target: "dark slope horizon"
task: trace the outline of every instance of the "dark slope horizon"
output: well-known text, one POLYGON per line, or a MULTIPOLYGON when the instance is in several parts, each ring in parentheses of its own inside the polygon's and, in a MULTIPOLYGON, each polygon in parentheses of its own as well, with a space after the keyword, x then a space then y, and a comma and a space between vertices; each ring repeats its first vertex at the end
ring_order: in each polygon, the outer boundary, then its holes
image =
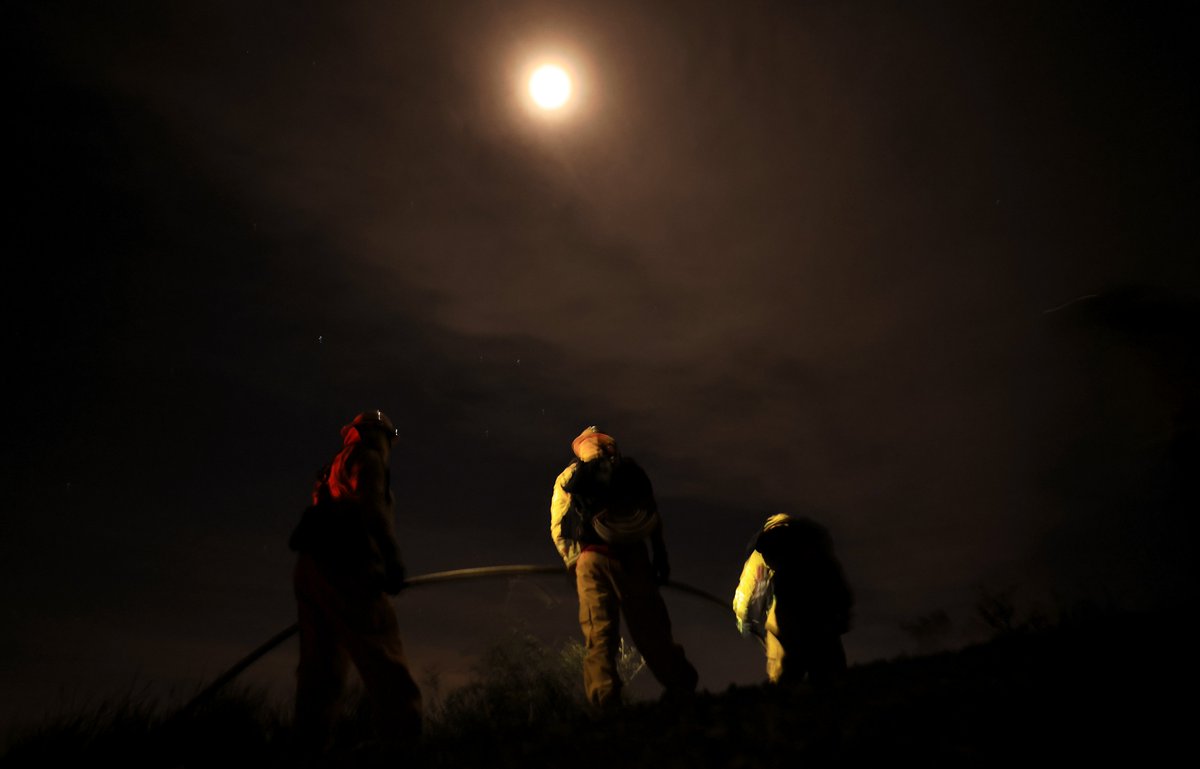
MULTIPOLYGON (((1190 647, 1192 618, 1179 613, 1116 613, 1091 608, 1047 626, 1035 621, 960 650, 883 660, 852 667, 834 689, 823 693, 806 686, 740 685, 677 702, 640 701, 605 719, 589 718, 560 687, 544 678, 558 664, 537 646, 510 646, 493 659, 505 665, 481 672, 456 707, 433 713, 415 767, 481 766, 506 767, 558 766, 568 754, 572 765, 587 767, 757 767, 794 766, 797 760, 818 765, 856 765, 878 761, 953 761, 972 766, 1009 765, 1013 762, 1098 760, 1156 764, 1174 756, 1186 740, 1191 721, 1182 695, 1197 683, 1198 664, 1190 647)), ((97 761, 118 756, 123 766, 279 766, 287 736, 287 716, 250 690, 235 690, 177 723, 133 706, 122 721, 118 707, 104 715, 66 714, 19 739, 3 758, 5 767, 35 766, 57 761, 97 761)), ((345 720, 328 765, 351 768, 371 765, 370 721, 363 709, 345 720)))

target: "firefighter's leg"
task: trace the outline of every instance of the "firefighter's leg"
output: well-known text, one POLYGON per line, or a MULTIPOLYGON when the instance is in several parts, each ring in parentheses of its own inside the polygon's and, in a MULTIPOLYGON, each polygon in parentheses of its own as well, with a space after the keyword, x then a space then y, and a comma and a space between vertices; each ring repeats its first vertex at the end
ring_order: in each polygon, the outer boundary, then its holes
POLYGON ((768 632, 766 636, 766 669, 768 680, 772 683, 780 683, 783 674, 784 650, 778 638, 774 633, 768 632))
POLYGON ((668 611, 654 578, 649 560, 642 553, 622 560, 616 582, 619 590, 621 607, 625 617, 631 639, 651 672, 670 695, 687 694, 695 690, 698 680, 698 673, 686 657, 683 648, 674 641, 668 611))
POLYGON ((296 568, 295 585, 300 633, 300 658, 296 673, 296 691, 294 725, 297 745, 304 753, 323 752, 328 746, 338 703, 343 691, 347 670, 347 659, 338 645, 335 623, 327 612, 323 593, 329 589, 312 564, 302 557, 296 568))
POLYGON ((579 619, 585 642, 586 652, 583 668, 585 692, 589 702, 603 710, 620 705, 621 682, 617 667, 620 637, 619 624, 619 606, 612 582, 612 561, 608 556, 589 551, 582 553, 576 564, 576 576, 579 601, 579 619))
POLYGON ((345 646, 361 677, 374 709, 378 734, 383 742, 397 746, 411 745, 419 738, 422 726, 422 707, 420 690, 408 668, 395 611, 389 599, 381 592, 347 603, 345 646))
POLYGON ((829 688, 846 671, 847 663, 844 648, 839 633, 826 632, 828 633, 806 635, 799 640, 799 645, 805 661, 810 683, 817 688, 829 688))
POLYGON ((769 611, 765 625, 766 633, 765 647, 766 659, 766 669, 768 680, 772 683, 780 683, 783 674, 785 651, 778 635, 778 627, 775 604, 773 603, 769 611))

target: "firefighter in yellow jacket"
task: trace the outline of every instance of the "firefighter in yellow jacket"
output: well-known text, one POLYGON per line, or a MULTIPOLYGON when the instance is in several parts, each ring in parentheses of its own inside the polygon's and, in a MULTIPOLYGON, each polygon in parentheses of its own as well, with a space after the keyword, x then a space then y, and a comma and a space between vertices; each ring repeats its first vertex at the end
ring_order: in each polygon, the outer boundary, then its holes
POLYGON ((755 635, 765 643, 767 676, 773 683, 794 683, 806 680, 817 686, 826 686, 847 668, 841 637, 849 629, 853 597, 840 564, 833 553, 832 542, 826 529, 810 519, 780 514, 769 517, 752 542, 733 601, 733 608, 739 632, 744 636, 755 635))
POLYGON ((405 575, 394 530, 393 506, 388 459, 398 432, 383 411, 373 410, 361 413, 341 429, 343 445, 313 489, 313 502, 293 533, 290 545, 298 554, 293 576, 300 625, 300 654, 295 705, 295 727, 299 745, 313 754, 327 748, 338 702, 345 684, 349 663, 354 663, 374 707, 377 728, 384 747, 407 748, 413 744, 421 731, 421 695, 407 665, 395 611, 388 597, 402 590, 405 575))
POLYGON ((638 463, 621 455, 613 438, 590 426, 571 443, 575 460, 561 472, 555 481, 551 505, 551 538, 569 570, 574 571, 579 601, 579 619, 586 646, 583 675, 587 700, 602 711, 619 706, 622 684, 617 668, 620 639, 620 614, 624 615, 631 639, 668 696, 692 693, 699 677, 679 644, 674 641, 667 609, 657 586, 669 580, 669 566, 662 528, 650 482, 638 463))

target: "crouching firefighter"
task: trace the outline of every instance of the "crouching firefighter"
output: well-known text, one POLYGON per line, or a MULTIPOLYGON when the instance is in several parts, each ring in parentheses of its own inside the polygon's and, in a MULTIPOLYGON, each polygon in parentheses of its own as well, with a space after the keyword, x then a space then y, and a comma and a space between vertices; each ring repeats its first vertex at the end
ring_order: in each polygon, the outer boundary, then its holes
POLYGON ((383 411, 373 410, 360 413, 341 430, 343 445, 316 483, 312 503, 291 536, 290 547, 298 553, 293 578, 299 618, 300 648, 295 706, 296 746, 311 754, 326 750, 350 663, 356 667, 373 707, 378 735, 384 748, 408 748, 418 739, 421 729, 421 694, 407 666, 396 614, 388 596, 401 591, 405 577, 394 529, 393 504, 388 463, 398 432, 383 411))
POLYGON ((833 553, 832 541, 826 529, 810 519, 780 514, 770 517, 751 542, 733 602, 733 608, 739 632, 744 636, 756 635, 765 643, 767 678, 774 683, 797 683, 806 680, 816 687, 826 687, 847 668, 841 636, 849 630, 853 597, 840 564, 833 553))
POLYGON ((698 674, 674 639, 667 610, 658 587, 669 579, 669 566, 662 526, 649 478, 636 462, 621 455, 614 439, 590 426, 572 442, 573 461, 556 477, 551 504, 551 538, 568 569, 574 572, 579 602, 579 619, 586 646, 583 675, 587 700, 602 712, 620 706, 622 685, 617 666, 620 641, 620 617, 623 613, 631 639, 668 697, 690 694, 696 689, 698 674))

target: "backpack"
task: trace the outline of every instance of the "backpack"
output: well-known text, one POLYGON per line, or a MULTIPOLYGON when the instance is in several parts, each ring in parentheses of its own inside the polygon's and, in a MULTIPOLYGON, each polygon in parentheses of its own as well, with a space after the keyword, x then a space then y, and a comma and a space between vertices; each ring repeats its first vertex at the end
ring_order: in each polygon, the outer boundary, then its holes
POLYGON ((772 596, 780 595, 789 616, 802 621, 809 628, 841 633, 849 631, 854 597, 841 566, 834 554, 828 532, 824 527, 807 518, 794 518, 786 523, 764 530, 756 536, 753 546, 762 556, 768 572, 769 591, 772 596))
POLYGON ((590 532, 594 532, 599 539, 610 544, 622 544, 640 541, 648 537, 658 524, 658 516, 649 479, 638 465, 630 459, 606 456, 579 463, 575 472, 563 487, 571 496, 571 506, 577 530, 576 540, 587 539, 590 532))

